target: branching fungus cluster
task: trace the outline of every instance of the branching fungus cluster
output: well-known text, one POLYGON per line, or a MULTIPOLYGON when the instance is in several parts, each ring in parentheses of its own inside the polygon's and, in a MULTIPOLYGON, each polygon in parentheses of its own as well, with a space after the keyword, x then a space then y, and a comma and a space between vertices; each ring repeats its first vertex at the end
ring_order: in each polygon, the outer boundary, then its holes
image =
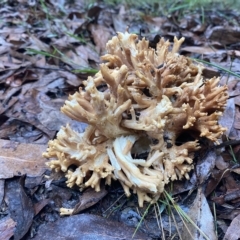
POLYGON ((205 137, 215 143, 226 129, 219 125, 218 120, 224 110, 228 96, 226 86, 218 86, 219 78, 203 79, 202 74, 203 65, 195 64, 188 58, 177 53, 184 39, 174 39, 174 43, 171 49, 169 41, 160 40, 155 49, 149 47, 149 42, 145 39, 139 40, 136 34, 120 33, 107 43, 107 54, 102 57, 103 62, 100 66, 100 71, 93 77, 89 77, 83 83, 85 87, 69 97, 61 111, 71 118, 89 124, 84 133, 80 133, 75 131, 68 125, 60 130, 56 139, 49 142, 49 146, 44 156, 52 160, 47 163, 50 168, 60 171, 66 172, 67 184, 70 188, 76 184, 82 189, 90 186, 96 190, 100 191, 100 182, 103 178, 110 186, 112 179, 119 180, 127 196, 130 196, 130 189, 138 195, 139 206, 142 206, 144 201, 150 201, 158 199, 166 184, 176 179, 189 178, 188 174, 193 167, 194 152, 200 147, 198 143, 199 137, 205 137), (105 91, 100 91, 101 86, 105 86, 105 91), (192 138, 181 137, 185 135, 192 138), (75 166, 74 170, 71 166, 75 166))

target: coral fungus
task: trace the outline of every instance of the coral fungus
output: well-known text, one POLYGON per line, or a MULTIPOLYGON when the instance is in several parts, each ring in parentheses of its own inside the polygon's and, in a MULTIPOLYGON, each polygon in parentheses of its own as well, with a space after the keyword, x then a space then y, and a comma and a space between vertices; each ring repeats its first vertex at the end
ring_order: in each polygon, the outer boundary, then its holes
POLYGON ((226 86, 218 86, 219 78, 204 79, 202 75, 203 65, 194 63, 188 58, 177 53, 184 39, 175 38, 172 48, 169 41, 161 39, 155 49, 149 47, 149 42, 145 39, 139 40, 137 35, 126 32, 112 38, 106 45, 107 54, 102 57, 103 62, 100 66, 100 71, 93 77, 89 77, 83 83, 85 87, 69 97, 61 111, 71 118, 80 122, 86 122, 88 126, 83 134, 75 131, 68 125, 60 130, 56 139, 49 142, 49 146, 44 156, 50 159, 48 166, 54 170, 66 172, 67 184, 70 188, 76 184, 82 189, 89 186, 98 191, 100 190, 100 181, 104 178, 107 184, 111 184, 112 179, 119 180, 127 196, 129 196, 131 190, 138 195, 139 206, 142 206, 144 201, 150 201, 158 199, 166 184, 176 179, 189 178, 189 173, 193 167, 193 156, 195 151, 200 148, 198 141, 199 137, 205 137, 210 140, 217 143, 218 139, 226 129, 218 124, 218 120, 224 110, 228 96, 226 86), (178 139, 185 134, 192 135, 190 139, 178 144, 178 139), (98 86, 106 85, 106 91, 100 91, 98 86), (143 152, 147 157, 143 159, 139 158, 143 152), (76 168, 72 169, 73 164, 76 168))

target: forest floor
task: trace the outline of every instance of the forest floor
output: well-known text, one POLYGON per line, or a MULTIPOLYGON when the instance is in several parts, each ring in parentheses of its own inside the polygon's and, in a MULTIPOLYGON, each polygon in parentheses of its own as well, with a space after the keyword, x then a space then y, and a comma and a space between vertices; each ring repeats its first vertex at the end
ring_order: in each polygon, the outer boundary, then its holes
POLYGON ((240 218, 240 93, 240 13, 226 8, 220 9, 216 6, 209 8, 184 9, 165 5, 165 10, 157 5, 130 6, 125 4, 111 5, 102 3, 88 4, 83 1, 52 0, 42 1, 13 0, 0 2, 0 187, 0 240, 13 239, 58 239, 85 240, 96 239, 101 240, 114 239, 191 239, 236 239, 240 238, 239 222, 240 218), (220 141, 222 146, 218 148, 203 141, 202 146, 196 157, 195 170, 192 174, 190 180, 176 181, 171 187, 170 196, 155 204, 145 204, 143 208, 138 208, 137 197, 133 194, 128 199, 117 181, 111 187, 103 186, 101 191, 97 193, 91 188, 81 192, 76 188, 68 188, 65 183, 64 173, 51 172, 46 165, 42 153, 46 150, 48 141, 54 138, 61 127, 70 122, 81 131, 87 126, 83 123, 76 123, 61 113, 60 109, 69 95, 77 91, 87 77, 96 73, 99 69, 100 57, 104 54, 107 41, 120 32, 127 30, 149 40, 151 45, 155 45, 161 37, 173 41, 174 36, 186 38, 179 53, 205 65, 204 77, 220 76, 220 85, 228 85, 229 98, 227 106, 220 122, 227 130, 220 141), (75 215, 61 217, 58 210, 62 207, 67 208, 75 208, 75 215), (195 224, 188 222, 190 217, 195 224))

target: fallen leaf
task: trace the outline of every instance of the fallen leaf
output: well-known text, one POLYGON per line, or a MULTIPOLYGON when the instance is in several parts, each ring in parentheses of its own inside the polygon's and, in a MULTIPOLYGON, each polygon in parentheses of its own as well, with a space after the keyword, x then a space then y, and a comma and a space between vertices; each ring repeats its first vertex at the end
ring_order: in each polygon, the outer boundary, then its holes
POLYGON ((70 72, 64 71, 60 71, 59 73, 62 77, 66 78, 66 80, 70 85, 78 87, 82 82, 81 79, 80 79, 74 74, 70 72))
POLYGON ((190 190, 195 188, 197 184, 197 180, 196 175, 193 171, 193 174, 192 174, 190 179, 184 180, 183 179, 180 181, 175 181, 174 186, 173 184, 173 189, 171 189, 172 194, 174 195, 182 193, 190 190))
POLYGON ((100 61, 100 58, 95 48, 96 47, 89 43, 85 46, 81 45, 75 49, 75 50, 81 58, 82 58, 86 61, 91 60, 97 63, 101 62, 100 61))
MULTIPOLYGON (((237 191, 239 191, 240 187, 239 189, 239 185, 238 180, 237 182, 235 178, 234 178, 232 173, 229 174, 229 175, 225 177, 224 182, 224 187, 226 188, 227 192, 228 195, 230 192, 230 196, 232 192, 233 193, 237 191)), ((234 193, 232 196, 235 195, 234 193)))
POLYGON ((235 110, 236 112, 234 120, 234 128, 238 129, 239 131, 240 127, 240 111, 239 107, 236 107, 235 110))
POLYGON ((102 189, 98 192, 97 193, 94 189, 90 188, 83 192, 83 194, 81 195, 79 203, 77 204, 73 210, 72 214, 76 214, 94 205, 100 201, 103 197, 107 195, 108 192, 104 189, 100 188, 102 189))
POLYGON ((67 117, 62 114, 61 115, 60 107, 64 105, 64 100, 62 99, 53 100, 47 96, 45 95, 39 95, 38 98, 38 103, 39 107, 43 110, 41 112, 37 114, 37 118, 42 125, 47 129, 51 131, 57 131, 64 125, 68 122, 69 123, 73 121, 67 117))
POLYGON ((20 240, 26 234, 30 227, 32 223, 34 215, 34 210, 32 202, 28 197, 24 191, 23 185, 24 179, 22 178, 17 178, 9 180, 6 180, 6 190, 5 199, 4 199, 8 206, 8 209, 10 213, 10 217, 17 223, 16 228, 14 232, 14 240, 20 240))
POLYGON ((214 151, 210 151, 203 159, 199 160, 199 161, 196 166, 196 173, 198 181, 199 185, 200 184, 206 181, 209 177, 211 173, 213 168, 215 167, 216 153, 214 151))
POLYGON ((117 32, 125 32, 126 30, 127 23, 126 23, 123 18, 119 13, 117 16, 116 14, 113 18, 112 16, 114 28, 117 32))
POLYGON ((112 35, 110 32, 109 28, 106 27, 102 25, 97 25, 91 24, 90 26, 90 30, 94 40, 94 42, 96 45, 96 49, 98 49, 99 53, 103 53, 104 52, 106 48, 106 44, 108 40, 109 40, 112 35))
POLYGON ((224 201, 226 202, 235 200, 240 198, 240 190, 238 190, 240 189, 236 190, 226 194, 224 197, 224 201))
POLYGON ((215 233, 214 226, 214 220, 207 201, 203 193, 201 188, 199 188, 198 191, 197 195, 188 213, 187 214, 192 220, 196 225, 195 227, 192 223, 188 222, 187 221, 186 225, 188 228, 188 230, 185 226, 181 235, 182 239, 191 239, 204 240, 206 239, 217 240, 217 237, 215 233), (201 230, 201 234, 196 227, 196 226, 201 230), (204 232, 205 236, 203 236, 202 232, 203 234, 204 232))
POLYGON ((4 195, 5 194, 4 187, 5 180, 1 179, 0 180, 0 206, 1 206, 4 195))
POLYGON ((120 220, 119 218, 120 222, 121 222, 126 224, 127 226, 137 228, 138 225, 141 220, 141 215, 135 211, 130 207, 128 207, 124 209, 121 213, 120 220))
POLYGON ((51 239, 60 240, 68 239, 75 240, 108 240, 112 239, 117 240, 136 239, 140 240, 145 240, 149 239, 146 234, 137 232, 133 238, 134 228, 130 228, 119 222, 111 221, 101 217, 89 214, 81 214, 79 215, 75 215, 68 217, 62 218, 53 223, 48 223, 44 225, 40 226, 37 234, 34 239, 35 240, 49 239, 49 236, 51 239))
POLYGON ((218 157, 217 155, 216 162, 216 167, 220 170, 224 170, 228 168, 230 164, 228 163, 230 162, 224 161, 224 160, 222 156, 220 154, 218 157))
POLYGON ((226 170, 216 171, 216 170, 212 172, 211 178, 208 180, 205 192, 206 197, 207 196, 213 192, 218 185, 222 179, 226 177, 230 174, 230 170, 228 169, 224 169, 226 170))
POLYGON ((44 199, 38 202, 39 203, 34 204, 34 212, 36 216, 48 203, 49 203, 51 199, 44 199))
POLYGON ((213 197, 210 199, 218 205, 222 205, 225 204, 224 196, 222 195, 221 195, 217 197, 213 197))
POLYGON ((240 28, 236 27, 233 27, 218 26, 211 28, 206 31, 205 36, 210 40, 219 42, 224 45, 229 44, 237 43, 239 42, 240 34, 240 28))
MULTIPOLYGON (((59 208, 62 206, 65 206, 73 208, 77 201, 72 201, 68 202, 71 198, 73 198, 73 190, 65 187, 61 187, 54 184, 51 184, 50 188, 48 189, 49 195, 48 193, 48 198, 55 202, 56 207, 59 208)), ((74 193, 75 196, 78 197, 80 195, 80 191, 76 192, 78 193, 74 193)), ((57 184, 58 181, 53 181, 57 184)))
POLYGON ((208 55, 211 54, 221 54, 227 51, 223 50, 215 50, 214 48, 206 46, 187 46, 180 49, 183 51, 195 53, 208 55))
POLYGON ((61 60, 65 63, 71 66, 73 70, 74 69, 81 69, 88 68, 89 66, 88 61, 81 57, 82 53, 81 55, 79 55, 74 51, 71 50, 64 52, 65 53, 61 56, 61 60))
POLYGON ((235 240, 239 239, 240 233, 240 213, 239 215, 235 217, 228 228, 226 233, 224 237, 224 240, 235 240))
POLYGON ((223 232, 226 233, 226 232, 228 228, 228 227, 225 221, 223 220, 217 220, 217 224, 219 228, 220 227, 223 232))
POLYGON ((8 216, 6 217, 5 217, 1 219, 0 220, 0 239, 3 240, 7 240, 11 238, 14 234, 14 230, 16 225, 16 223, 13 219, 8 216))
POLYGON ((100 13, 102 9, 102 8, 96 5, 95 6, 91 6, 88 11, 88 14, 87 14, 89 18, 92 18, 97 19, 98 18, 100 13))
MULTIPOLYGON (((227 204, 223 204, 223 205, 225 208, 225 210, 220 211, 222 212, 224 212, 218 215, 218 219, 224 219, 231 220, 231 221, 237 216, 240 214, 240 210, 236 209, 234 206, 227 204)), ((227 229, 225 232, 226 234, 227 229)))
POLYGON ((24 186, 27 188, 31 189, 35 189, 44 182, 45 182, 45 178, 43 181, 44 175, 40 175, 42 176, 32 177, 27 177, 26 175, 25 184, 24 186))
POLYGON ((208 79, 211 78, 216 77, 220 77, 220 73, 216 70, 212 68, 206 67, 204 67, 203 72, 203 76, 208 79))
POLYGON ((232 168, 231 171, 234 172, 238 174, 240 174, 240 168, 239 167, 237 168, 232 168))
POLYGON ((41 50, 47 52, 51 52, 51 50, 49 46, 50 45, 48 45, 44 43, 35 36, 34 35, 30 35, 29 38, 30 41, 29 41, 31 45, 27 47, 29 48, 41 51, 41 50))
POLYGON ((47 161, 42 157, 42 153, 46 150, 47 146, 45 145, 32 144, 16 143, 6 140, 0 139, 0 147, 1 151, 0 154, 0 178, 4 179, 8 178, 12 178, 14 176, 19 176, 25 174, 32 177, 42 175, 46 169, 45 162, 47 161))
POLYGON ((230 98, 232 99, 228 99, 226 108, 225 109, 222 116, 219 120, 219 124, 228 129, 226 131, 225 134, 227 136, 229 136, 229 134, 233 126, 234 122, 235 113, 236 109, 235 107, 234 98, 230 98))
POLYGON ((213 48, 214 47, 202 46, 188 46, 181 48, 181 51, 184 51, 193 53, 197 53, 203 55, 211 55, 218 57, 222 55, 222 54, 226 54, 230 56, 235 56, 239 57, 240 55, 240 51, 236 50, 232 51, 234 50, 217 49, 213 48))

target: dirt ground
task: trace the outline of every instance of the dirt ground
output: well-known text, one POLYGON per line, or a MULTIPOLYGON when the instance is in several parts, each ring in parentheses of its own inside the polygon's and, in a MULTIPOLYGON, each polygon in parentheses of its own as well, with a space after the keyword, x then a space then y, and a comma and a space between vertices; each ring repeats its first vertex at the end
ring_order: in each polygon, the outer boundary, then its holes
POLYGON ((240 140, 240 41, 240 13, 230 9, 218 10, 217 6, 210 8, 184 9, 167 12, 157 5, 140 7, 133 7, 125 4, 115 5, 107 5, 103 3, 87 4, 83 1, 52 0, 42 1, 13 0, 0 2, 0 171, 0 240, 13 239, 61 239, 82 240, 101 239, 191 239, 240 239, 239 221, 240 217, 240 185, 239 180, 240 140), (220 121, 221 125, 228 129, 219 141, 221 145, 215 145, 204 139, 199 140, 202 148, 195 154, 195 168, 191 173, 190 180, 176 181, 165 189, 172 195, 152 205, 145 204, 143 208, 138 208, 137 197, 134 193, 127 199, 120 184, 116 181, 110 186, 102 185, 99 193, 90 188, 80 192, 78 187, 68 188, 65 183, 66 179, 62 172, 56 173, 47 168, 42 154, 47 148, 48 141, 55 138, 59 129, 69 123, 82 133, 87 124, 75 122, 60 112, 60 108, 68 97, 82 87, 82 81, 99 71, 100 58, 106 51, 106 42, 119 32, 125 32, 127 28, 130 33, 135 33, 149 40, 153 48, 161 37, 173 41, 174 36, 186 38, 179 53, 205 65, 203 75, 207 78, 219 76, 221 85, 228 85, 229 98, 226 109, 220 121), (59 212, 60 208, 75 209, 72 215, 60 216, 59 212), (189 222, 189 216, 195 224, 189 222))

